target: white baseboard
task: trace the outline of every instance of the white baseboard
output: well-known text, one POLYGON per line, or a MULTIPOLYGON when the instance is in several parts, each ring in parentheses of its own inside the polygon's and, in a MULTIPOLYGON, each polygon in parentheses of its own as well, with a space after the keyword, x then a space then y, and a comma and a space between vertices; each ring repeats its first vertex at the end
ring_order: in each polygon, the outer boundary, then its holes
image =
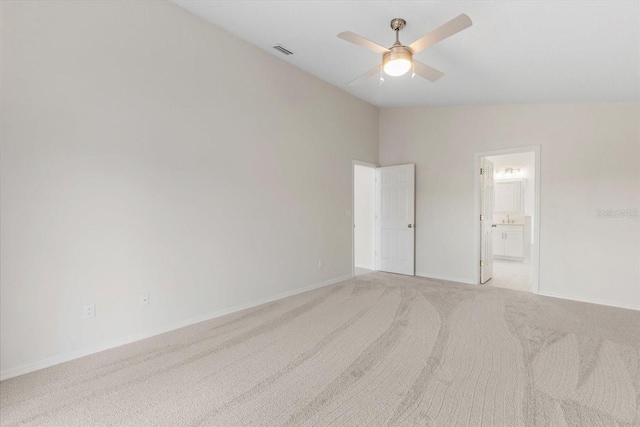
POLYGON ((239 305, 200 316, 176 322, 170 325, 165 326, 129 336, 105 343, 85 348, 69 353, 5 370, 0 372, 0 381, 46 368, 106 350, 124 345, 205 321, 274 301, 298 294, 333 284, 352 278, 351 274, 302 288, 278 294, 274 296, 239 305))
POLYGON ((466 284, 476 285, 476 283, 467 279, 457 278, 453 277, 437 276, 430 274, 420 272, 416 272, 415 275, 421 277, 433 279, 438 280, 442 280, 456 282, 466 284))
POLYGON ((358 268, 366 269, 370 270, 374 270, 373 266, 369 265, 363 265, 355 264, 355 267, 358 268))
POLYGON ((568 300, 601 305, 619 308, 635 310, 640 312, 640 307, 629 304, 622 304, 615 302, 605 300, 580 298, 549 292, 542 291, 538 291, 537 295, 568 300))
MULTIPOLYGON (((544 296, 588 303, 633 310, 640 311, 640 307, 629 304, 622 304, 615 302, 606 300, 578 298, 550 292, 538 291, 533 294, 544 296)), ((416 271, 416 276, 439 280, 443 280, 467 284, 478 285, 475 282, 464 279, 449 277, 438 277, 433 275, 417 272, 416 271)))

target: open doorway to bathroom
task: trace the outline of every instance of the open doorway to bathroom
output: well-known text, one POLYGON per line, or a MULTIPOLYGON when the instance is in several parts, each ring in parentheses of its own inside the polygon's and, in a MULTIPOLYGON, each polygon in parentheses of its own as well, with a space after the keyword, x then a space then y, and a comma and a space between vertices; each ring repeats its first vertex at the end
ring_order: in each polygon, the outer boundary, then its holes
POLYGON ((504 150, 492 153, 481 153, 477 155, 480 166, 480 175, 478 188, 480 220, 480 261, 479 284, 522 291, 537 292, 538 247, 539 203, 538 187, 539 183, 539 147, 534 147, 529 149, 513 150, 504 150))
POLYGON ((354 161, 353 168, 353 274, 356 275, 366 274, 376 269, 375 262, 375 165, 354 161))

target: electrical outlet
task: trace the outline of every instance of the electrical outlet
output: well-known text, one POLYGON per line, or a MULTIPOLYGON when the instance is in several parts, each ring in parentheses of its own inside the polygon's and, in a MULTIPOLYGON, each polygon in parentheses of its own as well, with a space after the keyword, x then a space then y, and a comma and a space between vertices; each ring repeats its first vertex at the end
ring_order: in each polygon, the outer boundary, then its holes
POLYGON ((95 304, 88 304, 90 305, 85 305, 84 308, 83 312, 84 314, 84 318, 90 318, 95 317, 95 304))
POLYGON ((145 294, 140 294, 139 301, 141 306, 144 306, 149 305, 149 294, 147 293, 145 294))

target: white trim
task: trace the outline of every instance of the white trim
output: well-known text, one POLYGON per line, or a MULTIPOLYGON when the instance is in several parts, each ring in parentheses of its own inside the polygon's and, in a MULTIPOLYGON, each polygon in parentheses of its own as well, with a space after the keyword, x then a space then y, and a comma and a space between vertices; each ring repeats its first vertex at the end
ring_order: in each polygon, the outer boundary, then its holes
POLYGON ((465 279, 461 278, 448 277, 444 276, 435 276, 431 274, 419 272, 416 272, 415 275, 419 277, 437 280, 441 280, 455 282, 462 284, 466 284, 475 285, 476 283, 472 280, 465 279))
POLYGON ((239 305, 193 318, 176 322, 170 325, 154 329, 122 338, 102 344, 100 344, 82 349, 69 353, 5 370, 0 372, 0 381, 46 368, 103 351, 155 336, 198 323, 257 306, 305 292, 340 282, 351 278, 353 276, 347 275, 302 288, 278 294, 272 297, 265 298, 248 303, 239 305))
MULTIPOLYGON (((355 276, 355 267, 356 269, 355 260, 355 165, 376 169, 381 166, 357 160, 352 160, 351 174, 351 195, 352 207, 351 212, 352 222, 351 226, 352 242, 352 276, 355 276)), ((360 267, 376 271, 376 261, 375 250, 376 246, 375 237, 376 236, 375 229, 375 216, 374 214, 373 235, 372 233, 373 241, 373 267, 360 267)), ((374 205, 375 207, 375 200, 374 205)))
POLYGON ((619 303, 606 300, 577 298, 549 292, 539 291, 538 295, 542 296, 574 301, 578 302, 594 304, 608 306, 618 308, 640 311, 640 306, 636 306, 620 304, 619 303))
MULTIPOLYGON (((574 297, 542 291, 536 293, 540 296, 555 298, 577 302, 594 304, 624 309, 628 309, 638 311, 640 311, 640 306, 626 305, 607 300, 593 299, 587 299, 574 297)), ((438 277, 425 273, 416 272, 416 276, 424 278, 449 281, 463 284, 476 285, 474 281, 465 279, 446 277, 438 277)))
POLYGON ((518 153, 534 152, 535 156, 535 180, 534 187, 535 191, 534 212, 534 237, 533 250, 531 254, 531 261, 533 280, 532 292, 536 294, 539 294, 540 261, 540 193, 541 195, 540 163, 541 145, 518 147, 480 152, 474 153, 474 235, 475 247, 473 264, 473 268, 475 272, 475 280, 474 284, 480 285, 480 269, 478 266, 481 255, 480 222, 476 219, 480 216, 479 195, 479 190, 480 182, 479 178, 480 162, 480 158, 485 157, 518 153))

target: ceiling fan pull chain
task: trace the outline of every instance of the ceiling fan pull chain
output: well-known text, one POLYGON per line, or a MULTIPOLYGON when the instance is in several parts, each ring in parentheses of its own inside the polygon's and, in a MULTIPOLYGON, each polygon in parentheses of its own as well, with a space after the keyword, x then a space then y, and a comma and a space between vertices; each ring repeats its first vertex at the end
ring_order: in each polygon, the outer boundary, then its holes
POLYGON ((414 78, 416 74, 415 73, 415 64, 412 60, 412 78, 414 78))
POLYGON ((383 70, 381 66, 380 69, 380 77, 378 86, 382 85, 384 83, 383 70))

